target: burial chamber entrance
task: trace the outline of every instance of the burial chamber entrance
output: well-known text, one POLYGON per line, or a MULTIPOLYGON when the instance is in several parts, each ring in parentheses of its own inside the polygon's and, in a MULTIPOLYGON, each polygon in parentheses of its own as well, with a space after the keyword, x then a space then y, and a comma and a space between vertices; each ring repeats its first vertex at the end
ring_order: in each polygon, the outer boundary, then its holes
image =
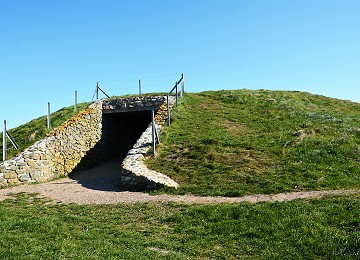
POLYGON ((138 139, 148 126, 151 122, 151 111, 146 110, 144 111, 127 112, 109 113, 103 113, 102 120, 102 136, 101 140, 103 148, 102 149, 103 153, 101 157, 105 161, 117 159, 120 162, 126 157, 127 153, 134 145, 138 139))
POLYGON ((146 97, 127 98, 104 100, 102 106, 102 136, 100 141, 103 153, 101 158, 104 160, 119 159, 120 163, 126 156, 128 152, 134 145, 141 135, 152 121, 152 110, 156 113, 165 100, 165 98, 160 96, 150 96, 146 97))
POLYGON ((134 146, 136 142, 152 121, 152 109, 156 113, 161 105, 164 101, 163 97, 145 97, 141 99, 130 99, 107 100, 103 101, 101 138, 96 147, 89 151, 82 161, 69 177, 76 180, 84 186, 91 189, 111 191, 118 191, 122 190, 121 185, 121 164, 130 149, 134 146))

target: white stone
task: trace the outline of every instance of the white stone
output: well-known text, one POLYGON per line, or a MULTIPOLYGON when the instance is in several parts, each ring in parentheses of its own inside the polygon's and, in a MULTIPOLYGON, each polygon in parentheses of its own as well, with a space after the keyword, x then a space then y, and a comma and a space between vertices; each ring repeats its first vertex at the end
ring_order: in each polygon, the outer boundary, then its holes
MULTIPOLYGON (((122 164, 123 169, 123 175, 126 171, 126 174, 132 174, 138 178, 146 178, 149 183, 153 182, 157 184, 160 184, 171 187, 178 187, 178 183, 177 183, 166 175, 148 169, 144 162, 145 157, 142 155, 147 153, 152 146, 152 128, 151 123, 143 133, 137 141, 132 149, 130 149, 127 156, 124 160, 122 164)), ((175 101, 175 100, 174 98, 169 100, 172 107, 175 101)), ((156 130, 160 131, 162 126, 160 125, 156 125, 156 130)), ((128 184, 132 180, 130 177, 128 184)), ((126 182, 125 178, 122 180, 126 182)), ((143 179, 140 180, 143 181, 143 179)))
POLYGON ((24 174, 20 174, 19 173, 18 178, 21 182, 27 182, 31 180, 30 175, 27 173, 22 173, 24 174))

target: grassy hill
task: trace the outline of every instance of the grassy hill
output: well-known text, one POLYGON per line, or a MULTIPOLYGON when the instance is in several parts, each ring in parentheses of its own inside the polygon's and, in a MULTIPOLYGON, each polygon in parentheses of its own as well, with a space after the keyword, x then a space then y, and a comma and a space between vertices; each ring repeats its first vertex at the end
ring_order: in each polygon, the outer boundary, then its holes
POLYGON ((237 90, 235 91, 226 91, 204 92, 196 94, 187 94, 181 101, 178 111, 174 113, 173 124, 161 133, 161 144, 158 148, 158 157, 146 160, 149 167, 169 175, 181 185, 178 190, 161 190, 156 192, 168 192, 181 194, 188 193, 202 195, 214 195, 237 196, 256 193, 276 193, 289 191, 360 188, 360 104, 302 92, 252 90, 237 90))
MULTIPOLYGON (((360 254, 359 231, 360 195, 355 195, 329 197, 320 199, 251 204, 247 203, 207 205, 188 205, 172 203, 147 203, 104 205, 84 205, 53 203, 34 194, 17 193, 13 199, 0 201, 0 258, 9 259, 68 258, 85 259, 358 259, 360 254)), ((154 192, 189 193, 204 195, 223 195, 232 196, 255 193, 274 193, 293 190, 359 188, 360 138, 360 104, 298 92, 234 90, 186 94, 174 116, 172 126, 163 128, 157 157, 147 160, 148 165, 169 175, 180 183, 180 189, 164 189, 154 192)), ((33 142, 46 134, 46 118, 42 117, 11 131, 15 139, 33 142)), ((56 112, 53 116, 53 126, 60 124, 73 113, 71 107, 56 112)))
MULTIPOLYGON (((47 116, 44 116, 34 119, 27 123, 19 126, 8 131, 19 146, 19 150, 16 150, 11 144, 9 140, 7 142, 7 146, 8 150, 7 157, 8 159, 14 156, 22 151, 37 141, 41 140, 43 138, 54 128, 58 126, 77 113, 74 112, 74 106, 65 107, 51 114, 51 129, 47 129, 47 116)), ((85 109, 89 104, 85 102, 77 105, 77 110, 80 111, 85 109)), ((2 160, 3 146, 2 140, 1 138, 0 149, 0 157, 2 160)), ((2 139, 2 131, 0 135, 2 139)))
MULTIPOLYGON (((301 92, 252 90, 237 90, 235 91, 218 91, 186 94, 180 103, 178 110, 174 113, 171 127, 164 129, 161 134, 161 144, 158 148, 158 156, 147 160, 148 166, 172 177, 180 184, 180 189, 162 189, 156 192, 160 193, 165 192, 183 194, 238 196, 256 193, 275 193, 287 191, 360 188, 360 104, 301 92)), ((20 147, 20 151, 44 137, 49 131, 46 127, 46 115, 9 131, 20 147)), ((59 110, 51 115, 52 127, 56 127, 73 115, 73 106, 59 110)), ((8 158, 20 153, 8 143, 8 158)), ((79 104, 79 111, 87 107, 88 103, 79 104)), ((2 143, 0 143, 0 154, 2 158, 2 143)))

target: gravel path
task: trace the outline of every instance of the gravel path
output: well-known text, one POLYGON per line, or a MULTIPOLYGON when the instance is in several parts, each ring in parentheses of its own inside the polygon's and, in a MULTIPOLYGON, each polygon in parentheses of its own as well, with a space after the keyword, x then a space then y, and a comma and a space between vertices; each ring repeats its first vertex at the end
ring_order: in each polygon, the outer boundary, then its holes
POLYGON ((121 191, 120 186, 119 170, 120 164, 118 161, 112 161, 108 163, 89 170, 84 171, 75 175, 70 178, 65 178, 45 183, 37 184, 27 184, 0 190, 0 201, 11 197, 11 193, 25 192, 28 193, 39 193, 41 196, 49 198, 56 202, 66 203, 87 204, 110 204, 125 203, 148 202, 173 202, 191 204, 230 203, 249 202, 253 203, 262 202, 289 201, 297 199, 320 198, 331 195, 360 194, 360 190, 340 190, 318 191, 296 192, 284 193, 272 195, 252 195, 241 197, 206 197, 182 195, 150 195, 146 193, 138 192, 121 191))

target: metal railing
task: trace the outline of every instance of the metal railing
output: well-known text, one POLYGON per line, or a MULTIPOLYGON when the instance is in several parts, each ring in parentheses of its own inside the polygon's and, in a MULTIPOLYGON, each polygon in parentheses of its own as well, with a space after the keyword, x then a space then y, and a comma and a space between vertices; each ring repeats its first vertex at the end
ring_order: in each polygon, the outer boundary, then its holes
POLYGON ((107 94, 99 87, 98 82, 96 82, 96 86, 94 94, 92 99, 91 102, 92 103, 94 99, 95 96, 97 98, 94 100, 98 100, 99 98, 99 90, 108 98, 109 98, 111 97, 107 94))
MULTIPOLYGON (((183 72, 181 78, 177 81, 175 83, 174 87, 166 94, 167 114, 167 118, 168 126, 172 125, 171 124, 170 107, 169 101, 171 93, 175 91, 175 95, 176 109, 178 106, 179 92, 178 88, 181 83, 180 93, 180 97, 182 98, 184 91, 184 76, 183 72)), ((154 157, 156 154, 156 140, 159 144, 160 142, 156 128, 155 124, 154 115, 154 110, 151 111, 152 119, 152 147, 154 157)))
POLYGON ((10 134, 7 130, 6 124, 6 120, 4 120, 3 127, 3 161, 5 161, 7 156, 7 147, 6 138, 8 138, 17 151, 19 148, 17 144, 10 134))
POLYGON ((169 127, 171 124, 170 108, 169 105, 169 97, 174 90, 175 90, 176 108, 178 107, 178 95, 179 97, 178 92, 179 94, 178 88, 179 84, 181 84, 180 93, 180 97, 184 96, 183 95, 184 89, 184 75, 182 72, 182 75, 180 79, 176 82, 174 86, 169 92, 166 96, 167 108, 167 113, 168 121, 167 119, 168 125, 169 127))

